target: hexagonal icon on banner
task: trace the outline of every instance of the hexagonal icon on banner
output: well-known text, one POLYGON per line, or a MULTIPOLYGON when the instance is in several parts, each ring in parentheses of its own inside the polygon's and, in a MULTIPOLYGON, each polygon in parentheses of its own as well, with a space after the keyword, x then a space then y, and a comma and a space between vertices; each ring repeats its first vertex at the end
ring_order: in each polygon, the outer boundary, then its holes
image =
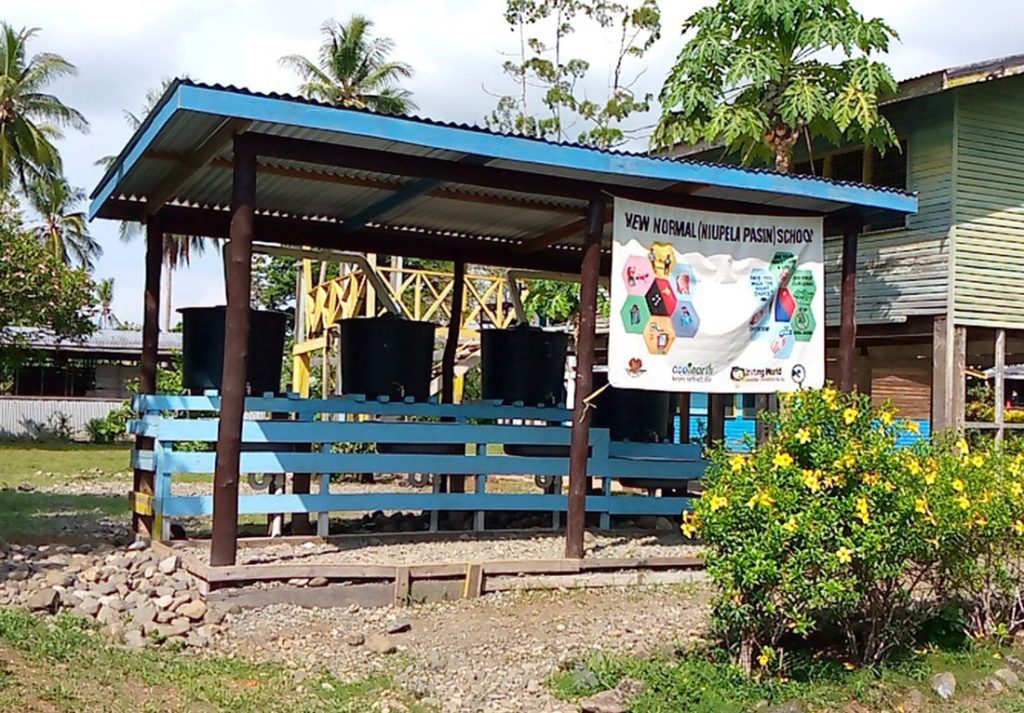
POLYGON ((760 302, 767 304, 771 302, 774 297, 776 290, 776 283, 774 278, 767 268, 753 268, 750 275, 751 286, 755 296, 760 302))
POLYGON ((663 278, 656 278, 654 283, 661 294, 669 314, 674 313, 678 299, 670 283, 669 279, 663 278))
POLYGON ((810 308, 816 293, 817 284, 813 272, 808 269, 798 269, 793 274, 789 284, 789 288, 798 306, 810 308))
POLYGON ((791 325, 796 342, 809 342, 812 338, 817 325, 814 317, 812 308, 808 305, 800 304, 797 309, 792 321, 791 325))
POLYGON ((775 281, 775 285, 780 289, 787 286, 797 266, 798 261, 796 256, 789 252, 776 252, 773 256, 768 269, 775 281))
POLYGON ((672 322, 668 317, 658 316, 653 316, 645 327, 643 333, 648 350, 651 354, 660 355, 667 354, 671 347, 675 339, 674 330, 672 322))
POLYGON ((643 333, 645 327, 651 316, 646 300, 643 296, 631 295, 626 298, 620 313, 626 333, 639 334, 643 333))
MULTIPOLYGON (((645 297, 650 312, 652 316, 669 316, 671 312, 663 294, 657 282, 651 283, 651 285, 645 297)), ((664 280, 659 281, 664 283, 664 280)))
POLYGON ((700 324, 700 318, 693 304, 689 301, 685 300, 681 300, 678 305, 672 316, 672 323, 676 336, 680 338, 694 338, 699 330, 700 324))
POLYGON ((677 261, 675 248, 671 243, 661 242, 654 242, 651 247, 648 256, 653 264, 655 276, 668 278, 671 274, 674 267, 677 261))
POLYGON ((787 325, 783 325, 774 334, 770 343, 770 348, 775 358, 780 360, 789 359, 792 355, 795 343, 794 330, 787 325))
POLYGON ((641 296, 646 295, 654 280, 654 272, 650 261, 647 257, 633 255, 627 258, 623 268, 622 277, 627 290, 628 294, 641 296))
POLYGON ((689 298, 692 294, 697 282, 696 277, 691 265, 684 263, 679 263, 672 271, 670 279, 672 287, 677 295, 683 299, 689 298))

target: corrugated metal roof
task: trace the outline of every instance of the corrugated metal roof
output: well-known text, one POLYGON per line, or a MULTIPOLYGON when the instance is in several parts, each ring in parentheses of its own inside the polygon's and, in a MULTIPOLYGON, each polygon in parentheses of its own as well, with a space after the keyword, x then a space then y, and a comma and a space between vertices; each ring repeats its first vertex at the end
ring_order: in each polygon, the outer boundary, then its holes
MULTIPOLYGON (((372 150, 381 154, 380 170, 359 170, 261 156, 256 209, 264 214, 345 222, 420 179, 389 170, 389 158, 425 157, 451 163, 464 161, 545 179, 557 176, 593 185, 614 195, 616 188, 661 192, 667 200, 686 201, 665 191, 747 205, 753 214, 765 206, 824 214, 838 212, 867 214, 890 211, 915 212, 916 197, 902 191, 731 166, 592 147, 499 133, 477 126, 449 123, 418 117, 395 117, 352 108, 341 108, 290 95, 257 93, 241 88, 178 80, 171 85, 93 192, 92 216, 124 218, 126 206, 138 220, 145 216, 145 199, 181 172, 181 166, 229 121, 248 121, 247 132, 372 150)), ((373 225, 397 229, 522 241, 568 226, 585 213, 586 201, 521 191, 452 183, 437 183, 373 216, 373 225)), ((210 161, 183 179, 168 199, 169 204, 225 210, 231 201, 232 143, 227 139, 210 161)), ((578 238, 566 237, 560 243, 578 242, 578 238)))
MULTIPOLYGON (((140 354, 142 349, 142 332, 134 330, 98 330, 80 340, 58 338, 51 330, 31 327, 13 327, 9 326, 0 331, 0 342, 6 342, 34 350, 53 351, 86 351, 110 354, 140 354)), ((159 332, 159 353, 166 354, 182 351, 182 334, 177 332, 159 332)))

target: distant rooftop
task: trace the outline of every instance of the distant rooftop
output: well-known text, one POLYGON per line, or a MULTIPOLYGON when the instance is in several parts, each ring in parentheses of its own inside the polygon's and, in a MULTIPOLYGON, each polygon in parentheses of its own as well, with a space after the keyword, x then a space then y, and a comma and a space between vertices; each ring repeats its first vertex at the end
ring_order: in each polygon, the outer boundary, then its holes
MULTIPOLYGON (((31 327, 6 327, 0 334, 0 341, 16 341, 18 345, 35 350, 101 354, 128 356, 136 356, 142 353, 142 332, 134 330, 98 330, 81 340, 67 339, 60 339, 50 330, 31 327)), ((160 332, 159 337, 159 353, 166 356, 182 350, 182 335, 178 332, 160 332)))
POLYGON ((1024 74, 1024 53, 942 69, 900 81, 898 94, 884 103, 895 103, 969 85, 998 80, 1024 74))

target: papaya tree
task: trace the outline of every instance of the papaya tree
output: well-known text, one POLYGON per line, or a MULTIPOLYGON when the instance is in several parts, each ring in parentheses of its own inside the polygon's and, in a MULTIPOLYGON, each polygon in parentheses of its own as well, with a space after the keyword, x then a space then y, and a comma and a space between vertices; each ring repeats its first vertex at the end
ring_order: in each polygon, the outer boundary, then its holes
POLYGON ((847 0, 720 0, 691 14, 682 27, 686 40, 661 90, 662 114, 651 141, 654 148, 665 149, 683 143, 720 145, 747 164, 759 161, 773 162, 777 171, 789 172, 792 152, 798 141, 822 137, 834 143, 847 142, 860 143, 883 151, 898 141, 892 126, 879 112, 879 99, 896 92, 897 85, 888 66, 875 58, 887 52, 897 33, 880 18, 866 18, 847 0))

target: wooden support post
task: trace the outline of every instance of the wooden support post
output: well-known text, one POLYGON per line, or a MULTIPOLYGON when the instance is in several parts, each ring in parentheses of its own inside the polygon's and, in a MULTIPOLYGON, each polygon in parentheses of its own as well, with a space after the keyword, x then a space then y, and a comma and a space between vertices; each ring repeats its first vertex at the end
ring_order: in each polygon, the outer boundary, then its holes
POLYGON ((709 447, 725 442, 725 412, 731 395, 723 394, 708 394, 707 432, 708 442, 709 447))
POLYGON ((213 506, 213 519, 210 564, 214 566, 234 565, 236 560, 239 474, 241 435, 245 399, 251 287, 251 260, 257 173, 256 153, 241 137, 236 137, 234 143, 234 163, 230 239, 227 246, 227 302, 225 322, 225 340, 220 413, 216 451, 213 506))
MULTIPOLYGON (((452 299, 447 336, 442 356, 441 369, 441 402, 446 403, 454 403, 455 369, 455 364, 461 327, 465 286, 465 261, 461 259, 455 259, 453 267, 453 278, 452 299)), ((466 475, 450 475, 445 477, 448 481, 448 493, 465 493, 466 475)))
POLYGON ((953 338, 952 383, 949 401, 951 410, 950 419, 950 427, 959 433, 963 433, 966 417, 966 371, 967 349, 967 326, 954 325, 953 330, 953 338))
POLYGON ((767 439, 767 428, 764 420, 764 416, 768 411, 768 394, 757 394, 755 397, 755 442, 759 445, 764 443, 767 439))
MULTIPOLYGON (((144 293, 143 337, 139 389, 140 394, 155 394, 156 390, 158 362, 160 287, 163 252, 162 247, 163 239, 159 215, 151 215, 147 220, 146 229, 145 284, 144 293)), ((152 496, 154 492, 155 472, 135 468, 133 476, 133 491, 152 496)), ((133 530, 137 537, 149 539, 154 536, 152 514, 143 515, 133 512, 133 530)), ((136 436, 136 450, 153 450, 155 440, 150 437, 136 436)))
POLYGON ((680 422, 680 435, 679 442, 683 444, 690 444, 691 393, 680 393, 678 396, 677 414, 680 422))
POLYGON ((853 392, 856 387, 856 364, 858 356, 856 345, 856 291, 857 269, 857 246, 860 229, 860 225, 854 221, 845 226, 843 236, 840 337, 839 354, 840 370, 839 387, 842 392, 853 392))
POLYGON ((996 429, 995 441, 998 445, 1003 441, 1005 429, 1005 377, 1006 355, 1006 329, 996 329, 995 341, 994 369, 995 373, 994 398, 994 410, 996 429))
POLYGON ((584 553, 585 501, 588 482, 589 437, 591 417, 588 401, 593 391, 594 347, 596 332, 597 295, 601 256, 601 243, 604 225, 605 201, 603 197, 595 197, 590 200, 582 261, 578 333, 576 343, 577 358, 574 409, 571 437, 569 475, 568 513, 566 532, 566 558, 582 559, 584 553))
POLYGON ((948 360, 948 340, 947 317, 943 316, 937 316, 933 318, 932 341, 932 378, 931 401, 931 432, 938 434, 950 429, 949 412, 948 406, 950 391, 948 384, 949 365, 948 360))

